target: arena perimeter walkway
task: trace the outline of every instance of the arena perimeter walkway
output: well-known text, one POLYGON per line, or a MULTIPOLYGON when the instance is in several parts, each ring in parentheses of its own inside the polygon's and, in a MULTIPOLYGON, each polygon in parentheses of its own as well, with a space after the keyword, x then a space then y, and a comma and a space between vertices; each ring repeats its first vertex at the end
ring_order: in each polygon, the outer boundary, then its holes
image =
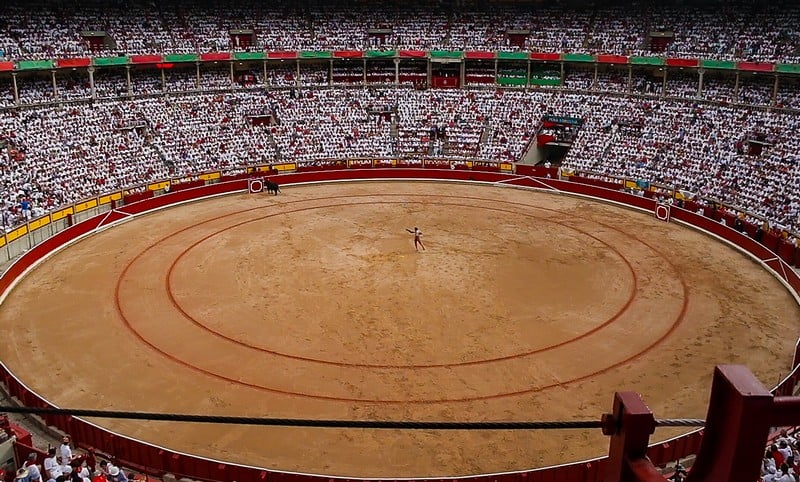
MULTIPOLYGON (((704 417, 713 364, 745 363, 770 387, 788 369, 796 333, 800 333, 800 310, 780 283, 747 257, 699 233, 634 211, 574 198, 507 188, 436 183, 357 183, 283 188, 283 195, 234 195, 168 209, 101 232, 53 256, 25 279, 0 308, 0 326, 8 342, 0 347, 0 358, 33 389, 62 407, 308 418, 430 420, 553 420, 596 419, 610 408, 615 389, 640 391, 659 417, 704 417), (407 227, 420 226, 428 251, 416 254, 407 227)), ((245 427, 96 420, 108 428, 178 450, 277 469, 356 476, 413 476, 452 475, 521 469, 606 454, 607 440, 598 431, 468 432, 386 431, 245 427)), ((658 431, 656 439, 677 433, 658 431)))

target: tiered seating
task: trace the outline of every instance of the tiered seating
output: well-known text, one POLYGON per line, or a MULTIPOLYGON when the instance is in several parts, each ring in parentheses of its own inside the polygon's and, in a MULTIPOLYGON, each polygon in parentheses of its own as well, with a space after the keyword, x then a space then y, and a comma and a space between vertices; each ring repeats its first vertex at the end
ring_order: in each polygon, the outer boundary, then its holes
POLYGON ((366 107, 371 104, 386 102, 385 93, 380 91, 324 90, 320 91, 305 91, 296 96, 284 91, 271 94, 271 102, 280 125, 271 127, 277 146, 277 159, 302 160, 332 158, 374 157, 387 157, 392 156, 390 130, 390 124, 382 121, 381 117, 368 115, 366 107))
POLYGON ((128 0, 117 4, 50 2, 40 0, 36 3, 10 5, 0 13, 0 42, 5 57, 35 59, 89 55, 91 46, 79 35, 84 30, 107 31, 114 41, 103 48, 103 54, 142 54, 168 52, 180 53, 262 49, 277 50, 339 50, 379 48, 417 49, 524 50, 647 55, 660 51, 660 45, 651 45, 645 35, 651 31, 674 31, 674 40, 667 45, 667 55, 769 61, 800 62, 800 36, 794 27, 800 23, 800 11, 796 4, 785 0, 765 6, 751 7, 745 2, 728 4, 723 8, 643 3, 624 7, 603 7, 592 10, 562 5, 537 5, 528 7, 478 4, 464 9, 453 9, 396 2, 355 10, 348 5, 317 7, 310 11, 295 10, 293 6, 267 6, 254 1, 235 2, 225 1, 188 8, 178 2, 160 2, 157 9, 128 0), (233 42, 229 32, 234 29, 253 29, 256 41, 250 45, 233 42), (392 33, 384 41, 368 35, 368 29, 378 26, 392 28, 392 33), (508 30, 528 30, 531 34, 519 41, 507 36, 508 30))

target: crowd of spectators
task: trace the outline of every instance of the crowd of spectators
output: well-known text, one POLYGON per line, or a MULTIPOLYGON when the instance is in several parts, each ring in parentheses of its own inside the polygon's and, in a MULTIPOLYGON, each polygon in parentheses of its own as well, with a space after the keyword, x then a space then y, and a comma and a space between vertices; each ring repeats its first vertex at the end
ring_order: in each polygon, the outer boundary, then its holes
POLYGON ((136 480, 145 481, 150 479, 146 477, 132 472, 125 473, 121 468, 106 460, 98 461, 93 451, 88 453, 78 453, 73 451, 71 436, 64 436, 59 447, 51 447, 43 454, 31 451, 13 475, 13 482, 126 482, 136 480))
MULTIPOLYGON (((800 83, 790 79, 776 87, 772 77, 707 74, 701 88, 697 71, 670 71, 666 80, 648 71, 568 66, 562 85, 528 92, 516 90, 420 90, 394 87, 394 63, 374 67, 340 62, 331 67, 327 62, 271 65, 267 72, 231 72, 229 64, 159 71, 99 69, 94 74, 94 95, 86 71, 59 71, 54 75, 17 77, 18 105, 39 107, 3 111, 0 117, 2 219, 6 226, 80 198, 158 178, 213 169, 236 169, 252 163, 340 158, 430 155, 515 161, 525 154, 543 114, 565 115, 586 119, 564 161, 564 168, 646 179, 744 207, 779 223, 799 229, 798 204, 791 195, 800 188, 799 141, 790 134, 800 126, 796 113, 752 109, 748 106, 800 107, 800 83), (382 88, 327 90, 328 84, 362 86, 365 75, 382 88), (258 126, 250 122, 252 113, 268 115, 274 122, 258 126), (391 106, 381 113, 370 109, 375 105, 391 106), (757 142, 762 152, 755 156, 752 145, 757 142)), ((647 31, 672 32, 672 41, 658 44, 671 55, 695 55, 737 59, 794 61, 800 58, 800 8, 780 2, 756 11, 744 5, 712 9, 664 4, 655 9, 607 6, 595 11, 558 4, 532 7, 475 5, 451 10, 426 5, 389 3, 358 11, 341 5, 302 7, 219 2, 190 8, 171 0, 154 7, 126 0, 112 7, 87 0, 76 5, 57 2, 11 5, 0 14, 0 45, 5 58, 47 58, 100 53, 104 55, 266 49, 479 49, 651 54, 647 31), (102 45, 85 42, 80 33, 89 30, 109 33, 102 45), (770 29, 756 28, 753 17, 770 29)), ((418 85, 428 77, 425 62, 400 64, 400 85, 418 85)), ((9 77, 0 77, 0 108, 16 104, 9 77)), ((495 69, 490 64, 467 74, 473 85, 482 85, 495 69)))
MULTIPOLYGON (((0 137, 4 143, 1 196, 7 204, 6 226, 22 220, 21 201, 28 198, 32 214, 91 195, 155 179, 209 170, 236 168, 255 163, 338 158, 429 155, 514 161, 520 158, 535 135, 539 120, 547 114, 586 119, 564 161, 565 168, 642 179, 675 186, 697 195, 723 200, 785 225, 800 228, 800 206, 793 195, 800 189, 800 139, 793 135, 800 126, 797 113, 747 109, 722 103, 705 104, 690 100, 631 97, 594 92, 497 90, 420 90, 389 88, 349 89, 319 89, 302 87, 289 90, 242 89, 225 93, 189 93, 66 104, 4 112, 0 120, 0 137), (272 126, 252 126, 248 117, 255 112, 274 117, 272 126), (753 145, 759 145, 762 152, 754 156, 753 145)), ((20 92, 28 98, 39 99, 35 89, 20 92)), ((146 84, 135 84, 133 91, 149 91, 146 84)), ((184 82, 191 88, 195 79, 190 74, 184 82)), ((40 89, 52 91, 52 86, 42 85, 40 89)))
POLYGON ((253 1, 187 4, 176 0, 161 1, 158 5, 126 0, 112 4, 91 0, 77 2, 37 0, 9 5, 0 12, 0 55, 8 59, 39 59, 76 56, 169 53, 200 53, 216 51, 273 50, 429 49, 434 50, 530 50, 558 52, 640 55, 664 54, 680 56, 769 61, 800 62, 800 9, 794 1, 782 0, 765 5, 740 2, 706 5, 642 1, 633 5, 584 8, 556 2, 530 6, 476 4, 458 8, 408 2, 387 2, 355 10, 348 3, 309 8, 290 4, 268 5, 253 1), (91 41, 81 34, 91 31, 109 34, 103 41, 91 41), (666 33, 656 42, 649 38, 650 32, 666 33))
POLYGON ((782 430, 779 438, 774 439, 774 443, 767 447, 762 463, 761 474, 761 482, 796 482, 800 473, 798 442, 794 435, 789 435, 786 430, 782 430))

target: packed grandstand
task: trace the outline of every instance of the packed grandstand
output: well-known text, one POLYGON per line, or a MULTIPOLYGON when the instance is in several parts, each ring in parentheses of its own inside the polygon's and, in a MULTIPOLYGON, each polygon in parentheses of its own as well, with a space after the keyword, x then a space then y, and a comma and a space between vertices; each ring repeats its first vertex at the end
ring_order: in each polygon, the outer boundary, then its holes
POLYGON ((546 115, 567 116, 584 121, 565 155, 552 160, 567 170, 645 180, 748 211, 753 222, 767 220, 782 230, 800 232, 798 213, 800 72, 800 11, 794 3, 706 5, 610 6, 592 11, 558 2, 534 7, 514 5, 387 4, 354 10, 343 4, 265 6, 256 2, 217 2, 189 7, 179 2, 105 4, 90 1, 8 5, 0 14, 0 81, 3 223, 6 230, 68 202, 152 180, 213 170, 240 171, 246 166, 291 160, 323 162, 347 158, 389 158, 423 156, 515 162, 525 159, 546 115))

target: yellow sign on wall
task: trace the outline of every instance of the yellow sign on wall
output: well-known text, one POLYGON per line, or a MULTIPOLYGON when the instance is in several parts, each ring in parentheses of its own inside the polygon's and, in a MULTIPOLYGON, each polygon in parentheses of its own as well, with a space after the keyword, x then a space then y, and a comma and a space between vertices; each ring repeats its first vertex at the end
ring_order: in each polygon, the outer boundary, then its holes
POLYGON ((88 201, 81 203, 75 205, 75 212, 78 213, 97 206, 99 204, 98 203, 97 199, 93 199, 88 201))
POLYGON ((209 173, 201 174, 200 173, 199 178, 203 180, 213 180, 218 179, 222 176, 220 172, 211 172, 213 173, 209 173))
POLYGON ((166 181, 150 184, 147 186, 148 190, 153 191, 159 190, 167 188, 170 184, 170 180, 166 181))
POLYGON ((6 242, 6 240, 5 236, 0 236, 0 247, 5 246, 6 242))
POLYGON ((294 163, 288 163, 284 164, 278 164, 272 167, 279 172, 283 172, 294 171, 296 170, 296 164, 294 163))
POLYGON ((53 221, 57 221, 61 219, 66 217, 71 214, 75 214, 72 207, 69 207, 56 212, 55 212, 51 214, 51 220, 53 221))
POLYGON ((22 226, 18 228, 7 233, 6 236, 7 242, 11 242, 28 233, 27 226, 22 226))
POLYGON ((103 196, 100 197, 99 202, 100 205, 108 204, 109 203, 113 200, 114 201, 119 200, 123 197, 121 192, 117 192, 109 195, 103 196))
POLYGON ((31 231, 33 231, 49 224, 50 222, 50 217, 51 216, 47 215, 45 216, 40 218, 32 221, 29 223, 29 227, 31 231))

